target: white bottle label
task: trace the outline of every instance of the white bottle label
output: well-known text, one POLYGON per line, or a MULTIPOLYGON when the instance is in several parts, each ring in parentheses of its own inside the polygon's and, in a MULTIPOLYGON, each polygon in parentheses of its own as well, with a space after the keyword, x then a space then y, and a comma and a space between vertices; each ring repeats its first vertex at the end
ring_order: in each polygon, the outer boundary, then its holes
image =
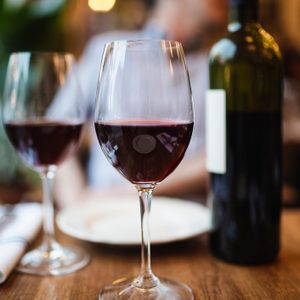
POLYGON ((206 162, 207 170, 212 173, 222 174, 226 174, 226 95, 225 90, 219 89, 215 89, 213 90, 208 90, 206 93, 206 162))

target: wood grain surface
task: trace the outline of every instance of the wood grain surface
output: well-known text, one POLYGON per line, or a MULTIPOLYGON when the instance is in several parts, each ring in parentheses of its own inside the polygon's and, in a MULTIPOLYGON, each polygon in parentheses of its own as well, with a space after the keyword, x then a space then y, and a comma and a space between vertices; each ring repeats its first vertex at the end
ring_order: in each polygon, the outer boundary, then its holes
MULTIPOLYGON (((152 247, 153 262, 153 269, 156 275, 184 282, 192 288, 196 299, 278 299, 287 300, 300 299, 300 210, 284 210, 282 218, 282 248, 278 259, 275 263, 263 266, 249 267, 231 265, 220 261, 211 256, 207 244, 207 234, 188 241, 152 247)), ((24 275, 16 272, 12 274, 4 284, 0 285, 0 299, 11 300, 63 300, 67 299, 78 300, 85 300, 96 299, 102 286, 110 283, 118 278, 137 275, 139 268, 139 262, 140 252, 138 247, 114 247, 77 241, 57 231, 58 240, 65 244, 79 244, 92 254, 92 259, 89 265, 83 269, 72 274, 59 277, 44 277, 24 275)))

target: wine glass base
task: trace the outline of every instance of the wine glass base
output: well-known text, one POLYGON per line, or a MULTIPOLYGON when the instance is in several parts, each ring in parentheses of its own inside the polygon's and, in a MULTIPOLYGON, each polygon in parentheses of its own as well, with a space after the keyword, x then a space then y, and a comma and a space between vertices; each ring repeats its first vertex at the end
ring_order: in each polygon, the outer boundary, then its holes
POLYGON ((160 283, 156 286, 152 288, 145 289, 137 287, 133 284, 134 279, 121 279, 116 281, 111 285, 104 287, 99 296, 99 300, 110 300, 114 299, 123 300, 162 300, 190 300, 194 299, 192 291, 188 286, 182 283, 177 282, 166 279, 160 279, 160 283))
POLYGON ((82 249, 78 247, 73 246, 69 247, 62 246, 55 242, 55 243, 51 245, 50 251, 46 246, 47 245, 42 245, 38 248, 31 251, 25 254, 18 265, 17 270, 23 273, 45 276, 48 275, 56 276, 71 273, 82 268, 88 264, 90 260, 90 256, 82 249))

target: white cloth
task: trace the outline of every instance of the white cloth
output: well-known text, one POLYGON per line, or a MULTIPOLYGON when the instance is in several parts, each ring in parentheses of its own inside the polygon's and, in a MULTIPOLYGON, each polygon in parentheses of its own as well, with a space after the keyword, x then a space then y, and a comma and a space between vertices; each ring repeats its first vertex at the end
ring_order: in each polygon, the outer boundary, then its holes
POLYGON ((24 253, 28 244, 35 238, 41 228, 42 220, 42 212, 41 205, 37 203, 23 203, 19 204, 16 204, 8 214, 7 219, 0 223, 0 283, 3 283, 16 265, 24 253))
MULTIPOLYGON (((158 39, 163 38, 163 35, 150 26, 141 31, 119 31, 102 34, 93 38, 87 47, 79 63, 78 70, 81 86, 83 91, 84 99, 89 117, 93 119, 94 107, 98 77, 104 44, 111 41, 120 40, 154 38, 158 39)), ((204 132, 204 106, 205 92, 208 87, 208 52, 201 50, 191 53, 187 53, 185 58, 189 70, 193 96, 195 117, 194 128, 192 138, 184 159, 204 149, 204 143, 205 139, 204 132)), ((92 136, 92 145, 88 167, 88 182, 91 187, 110 187, 116 185, 128 183, 109 163, 102 152, 98 143, 94 128, 91 128, 92 136)))

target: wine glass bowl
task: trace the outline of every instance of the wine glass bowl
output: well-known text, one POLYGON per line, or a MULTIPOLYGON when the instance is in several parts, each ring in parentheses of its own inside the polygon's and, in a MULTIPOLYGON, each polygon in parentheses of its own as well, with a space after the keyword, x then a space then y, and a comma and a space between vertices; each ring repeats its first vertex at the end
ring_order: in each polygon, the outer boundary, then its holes
POLYGON ((101 299, 194 299, 191 289, 184 284, 166 279, 160 279, 154 275, 151 269, 149 218, 153 189, 175 169, 183 158, 191 138, 193 127, 193 106, 189 76, 184 58, 184 54, 181 44, 175 41, 155 40, 141 40, 139 41, 117 41, 106 44, 101 65, 96 99, 95 120, 95 130, 102 150, 109 162, 130 182, 135 185, 139 196, 141 212, 141 270, 139 275, 134 279, 117 280, 114 284, 104 287, 99 297, 101 299))
POLYGON ((72 272, 86 265, 90 256, 78 247, 65 247, 56 242, 54 235, 54 215, 52 193, 52 183, 58 165, 77 149, 85 119, 80 88, 77 81, 73 55, 64 53, 22 52, 11 54, 8 65, 4 90, 3 120, 6 133, 11 143, 25 164, 39 173, 43 184, 43 222, 44 234, 43 243, 37 248, 27 253, 20 262, 18 270, 27 273, 39 275, 59 275, 72 272))
POLYGON ((31 119, 24 121, 9 121, 5 122, 5 126, 6 132, 12 144, 24 162, 41 172, 47 169, 48 166, 57 166, 76 149, 79 140, 83 125, 80 121, 64 121, 40 118, 42 119, 31 119))
POLYGON ((98 122, 94 125, 103 151, 113 166, 126 178, 131 182, 135 184, 144 183, 156 183, 160 182, 172 172, 181 160, 184 154, 192 132, 193 124, 182 122, 173 123, 170 121, 139 121, 105 122, 98 122), (116 146, 118 149, 117 154, 115 150, 116 146))

